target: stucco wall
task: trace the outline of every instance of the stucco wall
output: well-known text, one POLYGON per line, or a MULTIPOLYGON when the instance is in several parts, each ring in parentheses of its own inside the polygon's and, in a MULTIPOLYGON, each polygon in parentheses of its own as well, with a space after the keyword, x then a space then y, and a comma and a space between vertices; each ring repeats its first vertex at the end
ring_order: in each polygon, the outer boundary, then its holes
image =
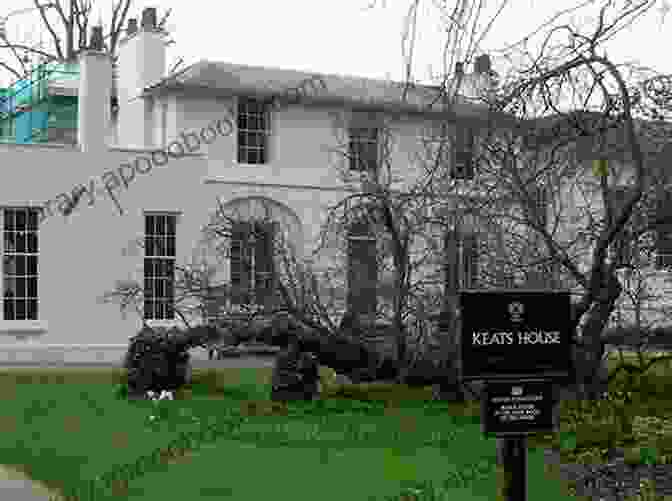
MULTIPOLYGON (((120 166, 147 152, 113 150, 102 154, 84 154, 73 148, 30 145, 0 145, 4 182, 0 184, 0 206, 40 206, 79 185, 95 184, 94 202, 85 194, 72 215, 63 218, 56 203, 51 205, 53 214, 45 219, 39 230, 39 321, 0 321, 0 363, 10 360, 13 352, 17 361, 63 360, 94 361, 120 356, 128 340, 140 326, 138 315, 130 314, 124 319, 117 306, 101 304, 98 298, 118 280, 132 278, 142 281, 142 252, 133 244, 144 232, 143 211, 167 211, 179 213, 177 228, 177 262, 184 263, 191 255, 202 226, 216 207, 216 197, 225 202, 244 197, 263 196, 278 202, 297 215, 301 223, 303 245, 308 252, 313 247, 328 206, 346 194, 335 173, 335 166, 342 158, 332 150, 340 145, 333 128, 333 110, 293 107, 279 111, 274 122, 269 165, 238 165, 235 161, 235 135, 220 137, 184 159, 172 159, 162 166, 155 166, 146 174, 136 174, 128 186, 113 190, 124 212, 121 216, 116 205, 105 192, 102 176, 107 172, 117 172, 120 166)), ((171 141, 181 132, 198 131, 210 122, 227 116, 227 100, 185 99, 176 101, 168 99, 167 140, 171 141)), ((393 151, 393 160, 411 176, 413 171, 407 162, 413 146, 417 144, 418 122, 398 121, 395 133, 400 135, 393 151)))

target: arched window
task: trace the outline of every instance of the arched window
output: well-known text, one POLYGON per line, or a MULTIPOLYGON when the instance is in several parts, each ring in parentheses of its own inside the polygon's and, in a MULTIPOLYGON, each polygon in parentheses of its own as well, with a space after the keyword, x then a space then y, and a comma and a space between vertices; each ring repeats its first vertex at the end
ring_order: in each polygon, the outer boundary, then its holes
POLYGON ((232 200, 222 205, 223 213, 219 215, 227 222, 229 236, 228 243, 228 281, 231 286, 229 293, 217 298, 211 309, 213 314, 223 308, 254 305, 269 309, 280 301, 277 286, 277 265, 276 252, 279 246, 295 255, 299 260, 303 254, 303 232, 301 223, 295 213, 285 205, 264 197, 248 197, 232 200))

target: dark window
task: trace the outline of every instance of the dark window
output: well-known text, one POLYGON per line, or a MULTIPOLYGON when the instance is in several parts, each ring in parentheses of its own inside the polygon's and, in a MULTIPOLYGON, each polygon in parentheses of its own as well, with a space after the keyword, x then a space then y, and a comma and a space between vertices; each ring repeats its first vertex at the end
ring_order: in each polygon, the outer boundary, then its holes
POLYGON ((348 282, 347 299, 347 305, 348 311, 356 315, 368 316, 374 318, 377 305, 377 293, 378 273, 376 239, 368 225, 364 223, 355 223, 350 228, 348 236, 348 263, 347 278, 348 282))
POLYGON ((548 191, 545 187, 535 187, 530 190, 530 195, 532 199, 534 209, 534 213, 532 215, 534 222, 536 218, 540 218, 541 227, 546 228, 548 223, 548 214, 550 201, 548 191))
POLYGON ((39 210, 30 208, 7 209, 3 211, 4 217, 3 246, 3 272, 4 320, 38 320, 38 218, 39 210))
POLYGON ((231 300, 233 305, 252 304, 271 307, 277 297, 277 289, 274 282, 274 242, 277 231, 277 223, 272 222, 248 221, 233 222, 230 252, 231 287, 232 291, 231 300))
POLYGON ((444 250, 445 266, 444 270, 445 290, 447 293, 459 291, 461 289, 474 288, 478 286, 479 263, 479 239, 477 234, 469 233, 462 233, 452 230, 448 230, 444 237, 444 250))
POLYGON ((656 225, 656 266, 660 269, 664 269, 672 267, 672 193, 667 191, 657 200, 656 207, 656 220, 660 223, 656 225))
POLYGON ((453 173, 453 179, 460 179, 469 180, 474 178, 474 132, 471 128, 458 126, 456 130, 455 143, 453 150, 454 154, 453 173))
POLYGON ((378 168, 378 147, 379 129, 375 128, 351 128, 349 132, 349 162, 350 170, 362 172, 377 172, 378 168))
MULTIPOLYGON (((637 249, 637 242, 634 238, 633 233, 633 225, 636 227, 639 221, 637 217, 639 212, 636 206, 630 216, 631 221, 627 222, 622 230, 617 234, 612 243, 612 253, 613 259, 617 260, 617 267, 626 267, 631 265, 637 249)), ((632 194, 632 189, 628 187, 618 187, 611 190, 613 214, 614 221, 619 217, 627 200, 632 194)))
POLYGON ((144 269, 144 319, 149 320, 174 320, 174 298, 176 243, 176 224, 177 216, 173 214, 146 214, 145 219, 145 246, 144 269))
POLYGON ((237 159, 238 163, 253 164, 266 164, 268 161, 268 140, 270 132, 270 113, 268 103, 257 100, 240 98, 238 104, 237 128, 238 146, 237 159))

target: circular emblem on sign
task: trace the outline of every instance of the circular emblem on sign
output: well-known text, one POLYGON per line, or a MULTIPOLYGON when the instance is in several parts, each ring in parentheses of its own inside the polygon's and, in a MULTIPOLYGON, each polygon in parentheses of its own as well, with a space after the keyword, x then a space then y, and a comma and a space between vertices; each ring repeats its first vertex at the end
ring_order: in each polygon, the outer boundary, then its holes
POLYGON ((512 322, 517 323, 522 322, 522 316, 524 312, 524 305, 519 302, 513 302, 509 304, 508 309, 512 322))

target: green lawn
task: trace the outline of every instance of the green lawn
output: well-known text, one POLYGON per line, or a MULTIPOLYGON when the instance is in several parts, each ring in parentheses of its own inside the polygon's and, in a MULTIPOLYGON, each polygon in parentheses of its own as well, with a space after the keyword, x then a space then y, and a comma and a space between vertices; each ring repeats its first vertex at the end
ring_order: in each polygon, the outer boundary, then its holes
MULTIPOLYGON (((477 405, 462 406, 426 403, 430 389, 415 390, 395 388, 391 398, 390 388, 368 388, 368 396, 388 401, 387 405, 366 406, 341 399, 293 407, 295 414, 289 417, 268 401, 270 369, 238 369, 194 372, 194 387, 180 394, 178 400, 168 402, 170 417, 152 430, 146 425, 152 402, 130 403, 114 399, 113 384, 118 381, 122 372, 107 370, 72 370, 40 369, 38 373, 18 369, 0 372, 0 391, 5 402, 0 411, 0 463, 11 464, 55 490, 80 484, 160 448, 184 431, 229 408, 251 417, 235 437, 224 437, 131 482, 128 492, 110 494, 109 499, 152 500, 247 499, 339 500, 412 499, 399 497, 404 488, 430 483, 443 491, 443 499, 496 500, 498 478, 495 467, 495 440, 482 437, 477 405)), ((561 482, 545 471, 541 447, 528 451, 528 498, 549 501, 569 499, 561 482)), ((367 389, 364 384, 353 389, 363 394, 367 389)))

